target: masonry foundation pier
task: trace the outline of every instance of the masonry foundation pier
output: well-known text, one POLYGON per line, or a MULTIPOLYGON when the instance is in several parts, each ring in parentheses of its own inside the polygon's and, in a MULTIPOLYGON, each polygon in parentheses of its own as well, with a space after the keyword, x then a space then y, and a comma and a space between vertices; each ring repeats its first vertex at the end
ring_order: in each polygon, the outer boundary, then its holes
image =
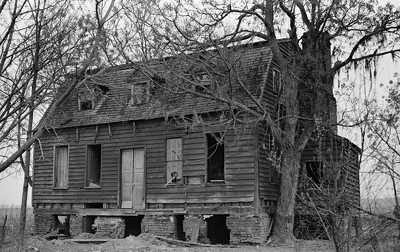
POLYGON ((232 244, 247 243, 256 243, 258 244, 266 242, 269 233, 271 221, 269 215, 255 216, 243 216, 229 215, 226 219, 226 224, 230 232, 230 241, 232 244))
POLYGON ((141 227, 143 233, 150 233, 155 235, 162 236, 170 238, 175 238, 176 236, 176 231, 175 217, 172 215, 169 216, 165 215, 145 215, 142 220, 141 227))
POLYGON ((104 217, 100 216, 96 218, 93 226, 95 227, 96 231, 95 235, 96 237, 107 238, 124 238, 125 236, 125 222, 123 218, 121 217, 104 217))
POLYGON ((209 239, 207 237, 207 222, 204 220, 202 215, 185 215, 185 217, 183 221, 183 232, 184 230, 186 240, 189 241, 196 242, 209 243, 209 239))

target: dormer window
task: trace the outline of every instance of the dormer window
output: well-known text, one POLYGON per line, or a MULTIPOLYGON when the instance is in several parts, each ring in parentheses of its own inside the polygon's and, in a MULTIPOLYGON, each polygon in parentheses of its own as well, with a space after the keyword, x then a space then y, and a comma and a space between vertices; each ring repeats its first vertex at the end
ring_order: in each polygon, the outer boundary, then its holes
POLYGON ((80 111, 89 110, 93 109, 93 101, 91 100, 83 100, 82 102, 82 99, 79 103, 79 107, 80 111))
POLYGON ((88 91, 86 92, 80 92, 78 95, 78 101, 79 111, 83 111, 90 110, 94 109, 95 105, 95 101, 94 94, 93 94, 88 91))
POLYGON ((203 92, 206 90, 210 90, 211 88, 212 81, 211 80, 210 75, 204 72, 202 72, 194 75, 195 87, 195 91, 198 92, 203 92))
POLYGON ((148 82, 142 82, 138 83, 135 83, 131 85, 131 91, 129 103, 131 105, 140 105, 145 103, 149 101, 150 97, 150 83, 148 82))
POLYGON ((105 86, 101 85, 90 85, 92 86, 87 86, 79 91, 78 96, 78 101, 79 111, 93 110, 100 102, 102 97, 103 97, 108 94, 109 90, 109 88, 105 86))

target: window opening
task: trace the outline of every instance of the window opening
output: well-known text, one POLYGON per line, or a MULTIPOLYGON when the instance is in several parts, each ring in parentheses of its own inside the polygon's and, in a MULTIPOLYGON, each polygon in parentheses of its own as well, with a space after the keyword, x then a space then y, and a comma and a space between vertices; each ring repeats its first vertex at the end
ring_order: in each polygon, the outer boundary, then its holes
POLYGON ((87 150, 87 162, 86 181, 86 187, 100 187, 101 167, 101 145, 97 144, 95 145, 88 145, 87 150))
POLYGON ((221 133, 215 133, 213 134, 206 134, 207 142, 207 182, 224 182, 224 143, 223 138, 221 133))
POLYGON ((311 181, 317 185, 320 185, 322 181, 322 175, 323 177, 322 170, 322 166, 323 168, 322 162, 317 161, 314 161, 310 162, 306 162, 305 167, 306 165, 306 174, 309 179, 311 179, 311 181))
POLYGON ((180 184, 183 182, 182 175, 182 168, 183 164, 182 153, 182 138, 175 138, 171 139, 167 139, 167 184, 180 184))
POLYGON ((144 104, 144 103, 149 101, 150 95, 150 87, 149 89, 150 84, 147 82, 141 82, 139 83, 135 83, 131 85, 131 93, 129 103, 131 105, 139 105, 144 104))

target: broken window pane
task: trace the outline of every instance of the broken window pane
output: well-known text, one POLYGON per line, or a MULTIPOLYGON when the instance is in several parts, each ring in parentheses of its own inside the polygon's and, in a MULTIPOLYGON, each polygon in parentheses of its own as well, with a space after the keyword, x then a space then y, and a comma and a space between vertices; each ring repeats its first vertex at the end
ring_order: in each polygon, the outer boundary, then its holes
POLYGON ((183 164, 182 153, 182 139, 180 138, 175 138, 173 139, 167 139, 167 155, 166 153, 167 159, 167 184, 173 184, 182 183, 182 168, 183 164))
POLYGON ((224 181, 224 144, 223 139, 221 133, 216 133, 212 134, 206 134, 207 142, 207 182, 220 182, 224 181))
POLYGON ((86 177, 86 186, 89 187, 100 187, 101 165, 101 145, 97 144, 98 145, 88 145, 87 150, 87 158, 86 177))
POLYGON ((57 188, 66 188, 68 185, 68 146, 56 146, 54 152, 55 156, 54 161, 54 186, 57 188))

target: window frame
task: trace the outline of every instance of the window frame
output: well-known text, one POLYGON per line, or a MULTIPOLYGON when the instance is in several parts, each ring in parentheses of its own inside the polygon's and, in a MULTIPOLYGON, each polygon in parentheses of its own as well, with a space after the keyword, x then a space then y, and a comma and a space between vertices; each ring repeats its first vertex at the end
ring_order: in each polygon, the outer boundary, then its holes
POLYGON ((282 78, 281 71, 277 68, 272 68, 272 88, 274 92, 279 93, 281 92, 282 86, 282 78), (278 74, 279 74, 278 78, 279 77, 278 81, 279 81, 278 85, 276 85, 275 80, 275 75, 278 74))
POLYGON ((69 188, 69 170, 70 166, 69 163, 70 152, 70 148, 69 144, 56 144, 54 145, 53 146, 53 170, 53 189, 57 190, 64 190, 69 188), (56 149, 59 147, 67 147, 67 172, 66 179, 67 177, 66 186, 62 187, 57 185, 56 182, 56 159, 57 161, 56 153, 56 149))
POLYGON ((165 143, 165 164, 166 172, 165 170, 166 178, 166 183, 164 183, 168 186, 180 186, 185 184, 184 181, 185 180, 183 174, 184 156, 183 153, 184 139, 185 138, 177 136, 179 137, 170 137, 166 138, 165 143), (168 160, 168 140, 177 140, 175 139, 180 139, 181 143, 181 159, 179 160, 168 160), (169 182, 168 169, 168 163, 171 162, 176 162, 179 161, 181 162, 181 177, 179 181, 175 182, 169 182))
POLYGON ((82 96, 78 91, 77 97, 78 103, 78 111, 82 112, 85 111, 91 111, 95 110, 96 105, 95 102, 95 97, 94 99, 93 94, 90 94, 91 98, 89 99, 82 99, 83 94, 82 96), (91 109, 82 109, 81 104, 81 103, 86 102, 89 101, 91 102, 91 109))
POLYGON ((152 81, 150 80, 146 80, 140 81, 142 80, 138 80, 133 82, 130 84, 130 93, 128 103, 131 106, 140 106, 145 104, 149 102, 150 100, 151 93, 150 91, 152 83, 152 81), (136 97, 134 93, 134 87, 139 85, 143 85, 144 86, 144 90, 143 94, 146 96, 142 99, 141 103, 133 102, 134 99, 132 98, 136 97))
POLYGON ((204 135, 205 143, 205 175, 206 173, 205 179, 204 181, 209 184, 225 184, 226 182, 226 160, 225 155, 226 157, 225 148, 225 136, 224 132, 218 132, 206 132, 204 135), (210 180, 209 178, 209 174, 208 155, 208 135, 214 135, 216 134, 220 134, 220 137, 223 136, 223 147, 224 145, 223 152, 223 180, 210 180))
POLYGON ((86 147, 86 156, 85 161, 86 159, 85 166, 85 171, 84 184, 84 188, 87 189, 100 189, 102 188, 102 184, 101 186, 103 172, 102 171, 103 161, 102 148, 102 144, 98 144, 94 143, 95 144, 87 144, 86 147), (90 186, 88 183, 88 161, 89 161, 88 158, 89 146, 94 146, 96 145, 100 146, 100 166, 99 170, 100 174, 99 178, 99 182, 97 187, 93 186, 90 186))

